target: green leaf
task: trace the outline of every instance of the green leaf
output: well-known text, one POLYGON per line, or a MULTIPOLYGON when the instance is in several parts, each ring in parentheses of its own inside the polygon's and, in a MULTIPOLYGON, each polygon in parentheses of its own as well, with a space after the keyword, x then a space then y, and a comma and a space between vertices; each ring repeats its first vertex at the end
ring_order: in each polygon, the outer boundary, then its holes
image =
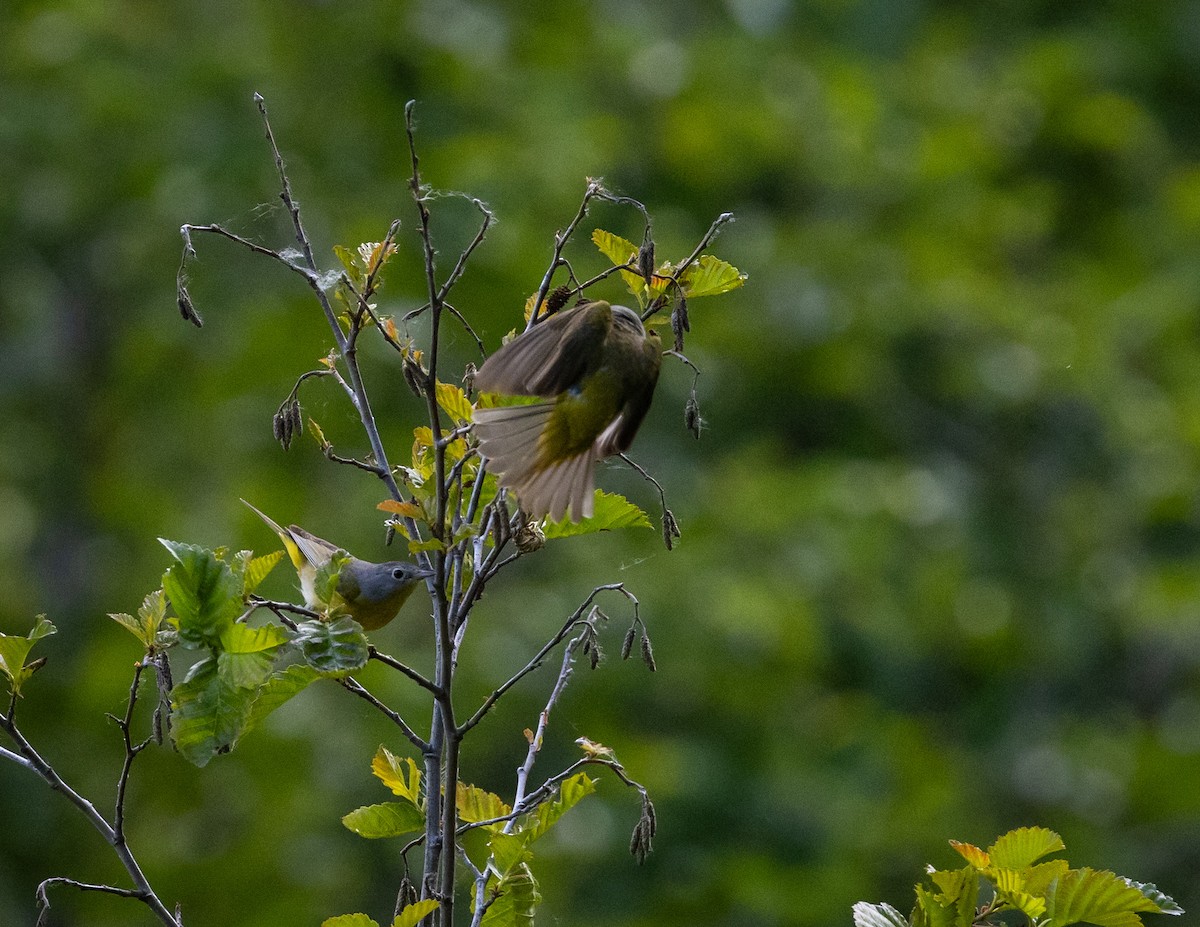
POLYGON ((1085 868, 1077 870, 1070 870, 1052 886, 1048 896, 1050 916, 1047 927, 1065 927, 1070 924, 1085 923, 1099 927, 1134 927, 1142 922, 1136 914, 1140 912, 1162 913, 1165 909, 1133 883, 1110 872, 1085 868))
POLYGON ((704 296, 719 295, 740 287, 745 283, 747 276, 739 272, 736 267, 709 254, 703 255, 680 276, 679 281, 687 298, 691 299, 704 296))
POLYGON ((532 927, 535 907, 541 901, 536 882, 527 864, 521 863, 515 867, 495 885, 500 894, 487 910, 481 921, 481 927, 532 927))
MULTIPOLYGON (((917 905, 917 911, 921 913, 919 920, 923 927, 971 927, 972 918, 968 917, 965 922, 960 917, 958 905, 941 901, 923 885, 916 885, 915 890, 917 905)), ((918 921, 916 913, 914 913, 914 923, 918 921)), ((975 913, 973 904, 970 913, 975 913)))
POLYGON ((621 495, 596 490, 594 498, 594 515, 573 524, 567 516, 561 521, 556 522, 547 520, 543 528, 546 539, 561 538, 584 535, 601 531, 635 527, 654 528, 645 512, 621 495))
POLYGON ((569 810, 585 797, 596 791, 596 781, 581 772, 564 781, 560 786, 558 798, 553 801, 542 804, 534 811, 522 817, 522 832, 529 843, 541 837, 569 810))
POLYGON ((173 608, 179 623, 181 641, 193 647, 205 644, 211 645, 243 610, 241 583, 237 580, 229 566, 218 558, 213 551, 198 546, 179 543, 159 538, 161 542, 176 560, 163 576, 163 589, 173 608))
POLYGON ((1022 869, 1030 866, 1043 856, 1064 850, 1065 846, 1061 838, 1057 833, 1041 827, 1024 827, 1009 832, 997 839, 987 852, 992 865, 1001 868, 1022 869))
POLYGON ((473 408, 462 389, 455 384, 438 382, 435 387, 435 394, 438 405, 452 417, 455 421, 460 423, 472 421, 473 408))
POLYGON ((1157 906, 1158 912, 1171 915, 1180 915, 1184 913, 1184 909, 1177 904, 1171 897, 1162 892, 1153 883, 1140 883, 1130 879, 1123 879, 1126 883, 1140 892, 1153 904, 1157 906))
POLYGON ((332 249, 345 270, 349 279, 357 288, 365 281, 365 271, 360 262, 358 253, 342 245, 334 245, 332 249))
POLYGON ((456 804, 458 815, 463 822, 475 823, 508 815, 513 810, 500 797, 475 786, 459 782, 457 786, 456 804))
POLYGON ((251 707, 258 694, 256 689, 234 685, 218 668, 217 659, 209 657, 196 664, 183 682, 175 686, 171 694, 173 722, 171 732, 177 750, 194 765, 204 767, 215 754, 229 752, 244 731, 251 707))
POLYGON ((403 908, 393 921, 392 927, 415 927, 426 917, 440 906, 439 901, 432 899, 425 899, 414 903, 403 908))
POLYGON ((1045 898, 1029 892, 1026 885, 1024 872, 1007 868, 992 868, 986 874, 995 887, 997 896, 1024 913, 1033 921, 1037 921, 1044 915, 1047 905, 1045 898))
POLYGON ((388 802, 358 808, 342 817, 342 822, 345 827, 360 836, 371 839, 394 837, 421 831, 425 824, 423 812, 408 802, 388 802))
POLYGON ((322 922, 321 927, 379 927, 378 923, 368 916, 361 913, 355 913, 353 914, 346 914, 328 918, 322 922))
POLYGON ((46 619, 44 615, 37 615, 33 628, 25 636, 0 634, 0 671, 9 679, 11 691, 19 694, 22 684, 38 669, 37 665, 26 666, 25 660, 33 646, 40 639, 56 632, 54 625, 46 619))
POLYGON ((279 648, 291 638, 291 632, 279 625, 269 624, 259 627, 252 627, 238 623, 233 623, 221 633, 218 651, 218 669, 230 684, 241 687, 258 687, 264 684, 271 674, 275 656, 279 648))
POLYGON ((422 542, 410 541, 408 546, 410 555, 415 555, 424 552, 440 551, 445 549, 445 543, 435 537, 422 542))
POLYGON ((374 775, 395 794, 406 799, 417 807, 423 807, 420 797, 421 769, 413 759, 406 757, 403 761, 381 745, 372 761, 371 768, 374 775))
POLYGON ((116 621, 128 630, 149 650, 154 646, 158 630, 165 614, 166 602, 163 590, 159 589, 147 595, 138 611, 137 618, 124 613, 110 613, 109 617, 116 621))
POLYGON ((939 894, 934 898, 938 903, 953 907, 955 911, 955 923, 968 927, 972 923, 978 897, 979 871, 970 866, 958 870, 930 872, 930 877, 939 890, 939 894))
POLYGON ((858 902, 853 907, 853 918, 855 927, 909 927, 909 923, 901 913, 886 903, 872 904, 865 902, 858 902))
POLYGON ((592 239, 602 254, 610 260, 615 267, 628 263, 635 258, 639 249, 633 242, 601 229, 595 229, 592 234, 592 239))
POLYGON ((496 830, 489 838, 488 847, 493 857, 496 868, 502 874, 509 872, 513 867, 521 863, 527 862, 530 857, 527 840, 521 834, 507 834, 496 830))
POLYGON ((1034 895, 1044 896, 1048 893, 1050 885, 1056 880, 1061 878, 1069 869, 1069 864, 1066 860, 1058 859, 1036 865, 1025 870, 1024 874, 1025 890, 1034 895))
POLYGON ((316 599, 332 611, 342 604, 337 592, 338 583, 342 569, 352 559, 346 551, 339 549, 333 553, 329 559, 319 566, 315 572, 313 583, 314 594, 316 599))
POLYGON ((299 623, 297 627, 298 633, 295 639, 307 664, 319 672, 325 674, 344 674, 361 668, 366 664, 368 657, 368 643, 360 625, 347 616, 331 622, 324 622, 312 620, 299 623))
POLYGON ((282 671, 272 674, 260 688, 242 728, 242 735, 261 724, 266 717, 316 680, 322 678, 321 674, 305 664, 295 664, 282 671))
POLYGON ((248 557, 243 560, 242 576, 243 580, 243 595, 247 596, 254 592, 261 583, 280 561, 284 555, 284 551, 281 549, 256 558, 248 557))

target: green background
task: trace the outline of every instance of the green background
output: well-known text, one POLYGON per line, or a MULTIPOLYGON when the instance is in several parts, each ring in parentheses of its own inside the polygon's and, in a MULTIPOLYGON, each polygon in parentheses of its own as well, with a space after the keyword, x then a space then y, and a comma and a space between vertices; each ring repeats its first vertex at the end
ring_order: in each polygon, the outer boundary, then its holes
MULTIPOLYGON (((746 289, 691 305, 703 437, 696 442, 682 426, 691 373, 669 361, 633 456, 659 476, 684 535, 673 553, 649 530, 558 542, 514 566, 478 607, 460 668, 464 706, 508 676, 596 583, 621 580, 640 598, 660 670, 615 659, 628 610, 611 600, 610 659, 594 674, 581 669, 554 717, 538 769, 546 775, 576 758, 578 735, 606 743, 655 796, 661 828, 654 855, 639 869, 626 853, 637 797, 607 777, 537 856, 546 924, 845 924, 860 898, 907 908, 924 864, 954 865, 947 837, 983 843, 1010 827, 1038 822, 1062 833, 1072 861, 1154 882, 1189 909, 1200 908, 1200 527, 1196 488, 1200 437, 1200 6, 1194 3, 840 0, 267 3, 5 2, 0 9, 0 632, 23 632, 41 611, 59 626, 18 718, 66 778, 108 811, 121 757, 118 731, 102 715, 122 710, 138 645, 104 614, 135 609, 169 562, 155 537, 269 550, 275 543, 237 497, 371 557, 383 558, 372 478, 325 462, 307 437, 286 454, 271 440, 271 413, 330 343, 324 320, 298 277, 221 241, 200 239, 190 287, 205 329, 183 323, 173 302, 181 223, 216 221, 275 248, 292 244, 252 92, 264 95, 320 260, 333 267, 332 245, 379 240, 395 216, 405 222, 380 309, 401 314, 423 301, 401 110, 414 97, 426 181, 485 199, 500 219, 454 296, 491 349, 515 325, 591 175, 651 208, 660 258, 682 258, 720 211, 737 213, 713 250, 751 276, 746 289)), ((398 844, 358 840, 337 821, 350 808, 387 798, 367 769, 377 745, 407 746, 360 702, 331 686, 309 692, 202 772, 165 750, 140 757, 129 796, 130 841, 164 900, 182 900, 188 926, 312 924, 345 910, 390 911, 398 844)), ((14 764, 0 764, 0 924, 32 924, 34 886, 49 875, 125 883, 113 856, 68 804, 14 764)), ((552 677, 545 672, 510 696, 467 743, 463 779, 507 794, 552 677)), ((392 355, 372 343, 362 358, 389 449, 402 462, 421 412, 392 355)), ((150 923, 133 902, 58 890, 54 924, 150 923)), ((342 453, 364 453, 351 411, 325 382, 301 397, 342 453)), ((443 272, 475 230, 470 203, 450 197, 433 202, 443 272)), ((637 213, 602 205, 567 253, 582 274, 605 266, 586 239, 596 225, 636 239, 637 213)), ((383 648, 427 667, 431 634, 411 604, 406 620, 376 635, 383 648)), ((371 666, 362 679, 424 726, 428 708, 412 688, 371 666)), ((656 511, 653 489, 619 465, 603 466, 598 481, 656 511)), ((474 360, 469 337, 449 326, 445 364, 474 360)), ((268 591, 291 593, 282 569, 268 591)))

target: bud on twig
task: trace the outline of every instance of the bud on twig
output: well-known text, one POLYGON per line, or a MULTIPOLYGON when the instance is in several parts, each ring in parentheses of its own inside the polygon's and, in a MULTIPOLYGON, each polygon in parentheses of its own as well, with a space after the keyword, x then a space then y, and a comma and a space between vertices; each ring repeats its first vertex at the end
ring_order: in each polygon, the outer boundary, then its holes
POLYGON ((642 813, 634 829, 630 845, 630 852, 640 864, 644 863, 645 859, 652 850, 652 843, 657 827, 655 810, 653 804, 643 792, 642 799, 642 813))
POLYGON ((462 382, 464 391, 468 398, 472 396, 474 389, 474 382, 477 372, 477 368, 474 363, 468 362, 466 365, 462 382))
POLYGON ((177 300, 177 304, 182 317, 193 324, 198 328, 203 326, 203 322, 194 305, 186 286, 181 285, 178 287, 177 300))
POLYGON ((521 522, 514 536, 514 542, 519 552, 525 554, 534 552, 542 548, 545 544, 545 535, 538 523, 527 519, 523 512, 520 512, 521 522))
POLYGON ((419 398, 423 398, 425 394, 423 384, 426 374, 420 363, 413 358, 411 354, 405 354, 402 367, 405 380, 411 391, 419 398))
POLYGON ((641 654, 643 661, 651 672, 656 672, 656 665, 653 654, 652 646, 649 638, 643 627, 640 644, 641 654))

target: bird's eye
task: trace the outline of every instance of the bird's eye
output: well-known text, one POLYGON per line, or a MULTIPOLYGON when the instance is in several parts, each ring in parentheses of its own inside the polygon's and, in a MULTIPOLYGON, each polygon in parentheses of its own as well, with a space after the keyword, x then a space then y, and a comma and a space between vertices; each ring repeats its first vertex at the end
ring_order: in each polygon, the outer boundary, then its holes
POLYGON ((395 579, 402 580, 406 577, 403 568, 395 568, 392 572, 395 579))

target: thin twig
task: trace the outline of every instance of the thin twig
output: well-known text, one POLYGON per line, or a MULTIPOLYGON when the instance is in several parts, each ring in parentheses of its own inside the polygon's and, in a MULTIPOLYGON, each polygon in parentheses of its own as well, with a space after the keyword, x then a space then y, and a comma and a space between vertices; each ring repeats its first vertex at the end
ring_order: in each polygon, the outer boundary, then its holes
MULTIPOLYGON (((733 221, 736 217, 730 212, 719 214, 693 251, 680 265, 676 267, 669 278, 668 286, 677 286, 681 276, 699 257, 715 238, 723 226, 733 221)), ((661 309, 664 305, 659 305, 656 300, 641 316, 643 323, 661 309)))
POLYGON ((618 591, 632 600, 636 601, 625 588, 623 583, 614 583, 596 586, 582 603, 564 623, 558 632, 543 645, 535 655, 524 667, 494 690, 484 701, 474 714, 464 722, 459 729, 460 736, 478 724, 504 694, 523 679, 541 666, 548 654, 566 638, 575 627, 590 620, 582 617, 584 613, 600 593, 606 591, 618 591))
POLYGON ((422 687, 436 695, 441 693, 435 684, 420 673, 393 657, 379 651, 372 645, 368 647, 368 658, 382 663, 402 673, 422 687))
POLYGON ((373 695, 352 677, 347 677, 338 681, 343 688, 366 701, 392 721, 419 751, 423 753, 430 749, 430 744, 413 731, 400 715, 373 695))

